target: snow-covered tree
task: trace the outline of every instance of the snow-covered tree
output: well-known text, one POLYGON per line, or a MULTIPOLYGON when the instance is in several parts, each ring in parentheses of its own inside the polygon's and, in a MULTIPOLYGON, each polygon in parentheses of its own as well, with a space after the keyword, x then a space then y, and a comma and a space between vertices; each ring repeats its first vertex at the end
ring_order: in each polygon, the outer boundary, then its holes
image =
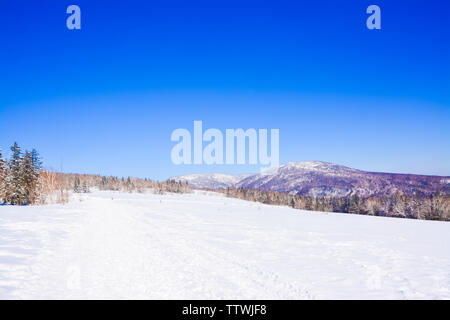
POLYGON ((438 193, 426 199, 423 204, 421 210, 421 217, 428 220, 450 220, 450 197, 441 195, 438 191, 438 193))
POLYGON ((31 157, 33 170, 34 194, 33 203, 40 200, 38 199, 41 197, 42 187, 43 187, 41 184, 42 180, 40 178, 41 173, 42 169, 42 162, 40 157, 38 153, 35 149, 32 149, 31 153, 31 157))
POLYGON ((350 199, 349 213, 361 214, 365 214, 365 211, 363 199, 362 199, 356 194, 354 194, 350 199))
POLYGON ((20 166, 21 170, 20 173, 22 181, 22 187, 24 191, 24 198, 22 203, 29 204, 34 204, 38 198, 38 185, 40 170, 40 166, 37 154, 34 149, 34 153, 26 151, 24 155, 20 166))
POLYGON ((8 178, 9 180, 8 173, 8 165, 6 160, 2 158, 2 154, 0 150, 0 203, 4 203, 7 202, 8 186, 8 178))
POLYGON ((23 170, 21 164, 23 159, 21 150, 16 141, 11 148, 12 153, 11 158, 9 162, 9 179, 10 183, 9 188, 9 194, 8 199, 12 204, 16 204, 20 205, 24 202, 25 198, 24 182, 23 175, 23 170))
POLYGON ((400 217, 405 217, 407 216, 408 206, 406 197, 399 192, 397 191, 391 196, 388 211, 391 216, 400 217))
POLYGON ((83 184, 81 189, 83 193, 89 193, 90 191, 88 183, 85 181, 83 184))
POLYGON ((75 177, 73 189, 74 193, 81 193, 81 184, 80 179, 79 177, 75 177))

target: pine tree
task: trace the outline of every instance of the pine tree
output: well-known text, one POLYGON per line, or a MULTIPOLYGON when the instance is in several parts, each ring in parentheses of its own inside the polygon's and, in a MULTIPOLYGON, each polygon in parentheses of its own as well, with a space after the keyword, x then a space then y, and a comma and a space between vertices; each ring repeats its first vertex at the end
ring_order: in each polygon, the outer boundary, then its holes
POLYGON ((16 204, 20 205, 23 203, 25 196, 25 191, 23 187, 23 177, 22 172, 21 163, 23 159, 21 150, 16 141, 11 148, 12 153, 10 162, 9 163, 9 169, 10 173, 9 182, 10 183, 9 188, 10 193, 8 201, 12 204, 16 204))
POLYGON ((16 142, 11 148, 12 154, 9 162, 2 158, 1 153, 0 154, 0 203, 5 203, 14 205, 35 204, 39 198, 41 190, 39 185, 40 177, 40 172, 42 163, 36 150, 31 152, 25 151, 25 155, 16 142))
POLYGON ((35 188, 34 169, 33 164, 32 157, 30 152, 26 151, 24 155, 20 164, 20 170, 21 182, 23 191, 22 204, 29 204, 33 203, 35 196, 35 188))
POLYGON ((79 177, 75 177, 73 190, 75 194, 76 193, 81 193, 81 185, 79 177))
POLYGON ((35 173, 39 173, 42 168, 42 162, 38 153, 35 149, 32 149, 31 153, 32 161, 35 172, 35 173))
POLYGON ((292 197, 290 203, 290 207, 295 208, 296 208, 296 201, 295 197, 292 197))
POLYGON ((41 175, 42 163, 41 159, 38 153, 35 149, 32 149, 31 154, 32 165, 33 171, 32 169, 33 179, 33 188, 34 186, 33 200, 32 198, 33 203, 37 201, 40 196, 40 195, 42 188, 40 176, 41 175))
POLYGON ((4 158, 3 160, 1 152, 0 150, 0 203, 6 203, 7 201, 8 181, 8 169, 7 162, 4 158))
POLYGON ((20 200, 15 202, 19 204, 33 204, 37 201, 38 195, 38 189, 39 171, 39 167, 35 165, 34 161, 34 157, 32 153, 26 150, 24 155, 19 163, 20 190, 21 190, 20 200))
POLYGON ((87 182, 85 181, 82 186, 82 192, 84 193, 88 193, 90 192, 89 187, 87 182))
POLYGON ((135 187, 129 176, 126 181, 126 185, 125 187, 128 192, 132 192, 135 188, 135 187))

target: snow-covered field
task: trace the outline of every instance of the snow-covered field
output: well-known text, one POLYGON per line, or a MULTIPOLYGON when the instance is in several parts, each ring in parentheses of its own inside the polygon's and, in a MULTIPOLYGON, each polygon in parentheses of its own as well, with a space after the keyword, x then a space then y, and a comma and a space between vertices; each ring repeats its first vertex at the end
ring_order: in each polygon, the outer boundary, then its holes
POLYGON ((90 194, 75 196, 69 204, 37 207, 20 207, 0 206, 0 298, 62 298, 227 299, 341 299, 414 299, 419 298, 450 299, 450 223, 310 212, 226 198, 218 194, 202 192, 184 195, 132 194, 96 191, 90 194))

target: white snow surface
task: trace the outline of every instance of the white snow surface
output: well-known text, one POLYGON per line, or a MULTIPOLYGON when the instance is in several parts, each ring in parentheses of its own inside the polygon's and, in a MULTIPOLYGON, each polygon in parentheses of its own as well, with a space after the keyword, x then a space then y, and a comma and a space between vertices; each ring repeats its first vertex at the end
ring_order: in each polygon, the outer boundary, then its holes
POLYGON ((116 192, 97 191, 86 195, 75 195, 68 204, 28 207, 0 206, 0 299, 73 299, 77 298, 96 299, 378 299, 450 299, 450 223, 303 211, 228 198, 219 194, 198 191, 193 194, 176 195, 132 194, 116 192))

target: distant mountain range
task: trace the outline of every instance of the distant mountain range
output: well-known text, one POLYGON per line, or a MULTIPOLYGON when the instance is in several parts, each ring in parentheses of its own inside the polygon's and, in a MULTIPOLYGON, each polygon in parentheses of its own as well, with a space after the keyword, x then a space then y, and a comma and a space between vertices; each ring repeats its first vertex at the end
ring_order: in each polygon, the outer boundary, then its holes
POLYGON ((237 187, 312 196, 345 197, 356 194, 363 197, 376 196, 387 196, 398 192, 409 195, 418 194, 431 195, 438 191, 444 194, 450 194, 450 177, 371 172, 354 169, 330 163, 318 161, 308 161, 306 162, 295 162, 270 169, 260 174, 238 175, 214 174, 197 174, 174 177, 175 180, 188 182, 193 188, 212 189, 222 189, 230 187, 237 187))
POLYGON ((249 174, 239 175, 216 174, 192 174, 172 178, 173 180, 187 182, 189 183, 189 185, 195 188, 206 189, 225 189, 233 186, 244 179, 252 175, 249 174))

